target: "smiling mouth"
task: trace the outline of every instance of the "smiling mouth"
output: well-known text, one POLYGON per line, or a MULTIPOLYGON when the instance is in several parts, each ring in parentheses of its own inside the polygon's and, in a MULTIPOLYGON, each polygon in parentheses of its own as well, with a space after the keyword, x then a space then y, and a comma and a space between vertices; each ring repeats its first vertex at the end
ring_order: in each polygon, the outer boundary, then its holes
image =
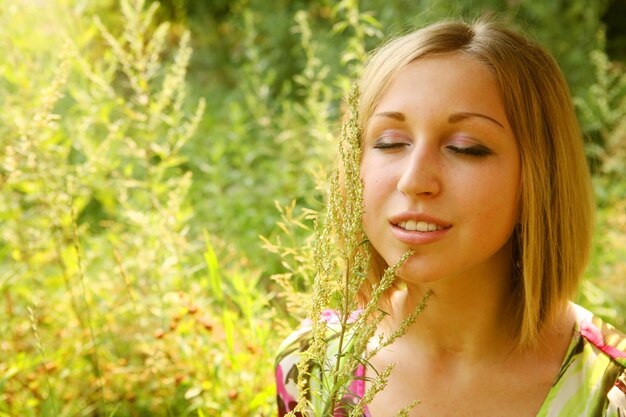
POLYGON ((418 221, 410 220, 408 221, 403 221, 396 224, 396 226, 403 229, 408 231, 431 232, 444 229, 444 227, 433 223, 423 222, 425 221, 418 221))

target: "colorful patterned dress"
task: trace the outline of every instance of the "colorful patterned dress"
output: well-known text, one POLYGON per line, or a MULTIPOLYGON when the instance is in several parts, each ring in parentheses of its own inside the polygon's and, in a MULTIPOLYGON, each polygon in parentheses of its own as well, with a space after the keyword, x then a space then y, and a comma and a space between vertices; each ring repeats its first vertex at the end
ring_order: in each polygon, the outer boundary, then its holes
MULTIPOLYGON (((626 337, 582 307, 574 305, 577 316, 576 327, 559 373, 540 410, 536 417, 626 417, 626 337)), ((296 365, 299 359, 299 353, 307 348, 311 335, 310 323, 302 326, 288 337, 281 346, 276 361, 276 375, 278 416, 282 417, 295 407, 298 398, 296 365)), ((355 369, 355 379, 347 391, 344 401, 355 403, 365 392, 365 368, 361 365, 355 369)), ((333 357, 332 350, 337 348, 336 339, 338 324, 337 315, 326 311, 324 318, 329 329, 329 357, 333 357)), ((316 390, 314 377, 309 382, 311 390, 316 390)), ((335 416, 342 416, 347 413, 337 410, 335 416)), ((370 417, 366 408, 364 416, 370 417)))

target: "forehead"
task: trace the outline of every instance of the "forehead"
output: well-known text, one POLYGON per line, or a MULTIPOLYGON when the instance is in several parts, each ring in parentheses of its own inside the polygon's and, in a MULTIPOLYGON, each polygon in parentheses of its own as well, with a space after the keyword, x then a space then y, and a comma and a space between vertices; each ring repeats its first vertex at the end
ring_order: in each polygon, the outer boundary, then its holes
POLYGON ((498 82, 488 66, 477 59, 459 52, 454 53, 434 55, 416 59, 402 68, 397 74, 381 97, 375 108, 375 112, 388 111, 434 111, 446 107, 454 111, 462 111, 488 113, 499 118, 506 119, 506 113, 498 82))

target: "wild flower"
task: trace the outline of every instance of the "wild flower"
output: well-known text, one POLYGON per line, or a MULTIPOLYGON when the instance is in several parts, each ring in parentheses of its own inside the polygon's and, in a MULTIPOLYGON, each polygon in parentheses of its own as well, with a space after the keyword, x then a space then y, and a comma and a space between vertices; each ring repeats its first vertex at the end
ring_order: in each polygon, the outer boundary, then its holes
MULTIPOLYGON (((385 386, 392 371, 392 365, 379 373, 369 365, 371 358, 382 349, 403 335, 425 306, 429 293, 416 310, 402 324, 399 330, 389 336, 378 337, 374 348, 368 348, 368 342, 374 338, 376 330, 386 313, 381 310, 381 302, 397 277, 397 270, 413 252, 407 251, 396 264, 386 269, 365 305, 360 304, 358 294, 370 271, 370 245, 362 226, 363 206, 363 186, 360 174, 361 148, 357 106, 359 91, 353 86, 348 98, 349 113, 343 125, 338 147, 338 166, 330 177, 326 215, 323 222, 317 221, 314 251, 315 277, 307 321, 312 327, 311 340, 308 348, 302 352, 298 368, 298 381, 299 395, 298 404, 289 415, 294 417, 298 412, 317 417, 331 416, 338 410, 351 416, 361 415, 367 403, 385 386), (371 386, 360 399, 351 389, 352 382, 358 378, 371 380, 371 386), (371 369, 372 378, 355 374, 355 370, 360 365, 371 369), (331 350, 336 353, 329 355, 330 343, 335 343, 331 350), (329 331, 334 341, 329 342, 329 331)), ((412 403, 399 413, 404 414, 417 403, 412 403)))

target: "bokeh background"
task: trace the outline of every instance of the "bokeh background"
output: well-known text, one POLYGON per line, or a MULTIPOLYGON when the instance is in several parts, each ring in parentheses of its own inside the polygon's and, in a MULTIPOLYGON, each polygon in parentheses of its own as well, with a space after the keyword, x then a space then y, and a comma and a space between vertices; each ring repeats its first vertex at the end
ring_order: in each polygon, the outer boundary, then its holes
POLYGON ((593 254, 577 301, 624 330, 626 323, 626 5, 623 0, 490 0, 478 1, 396 0, 167 0, 0 0, 0 416, 269 416, 274 414, 273 356, 281 340, 301 318, 313 275, 310 250, 312 219, 323 207, 324 178, 332 163, 345 94, 366 53, 387 38, 435 20, 492 13, 543 42, 555 54, 570 84, 585 137, 597 195, 597 224, 593 254))

